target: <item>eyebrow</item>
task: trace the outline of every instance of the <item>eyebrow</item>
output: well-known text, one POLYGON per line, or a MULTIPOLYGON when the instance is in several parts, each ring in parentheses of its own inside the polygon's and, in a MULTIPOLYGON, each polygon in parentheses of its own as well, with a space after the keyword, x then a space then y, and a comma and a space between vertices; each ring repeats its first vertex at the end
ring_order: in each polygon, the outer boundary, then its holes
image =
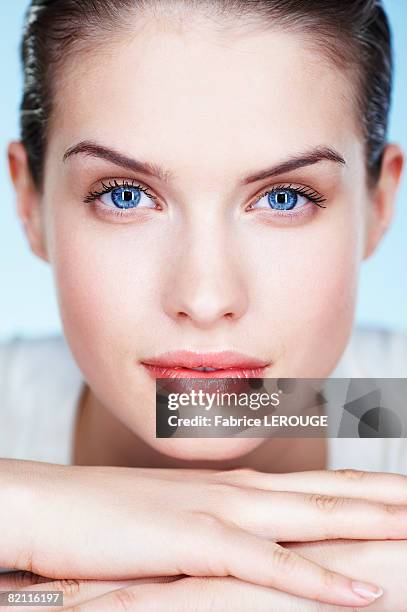
POLYGON ((301 168, 315 164, 324 161, 329 161, 344 165, 346 165, 345 159, 336 151, 329 147, 317 147, 305 153, 291 157, 269 168, 249 176, 243 182, 244 184, 248 184, 267 178, 291 172, 301 168))
POLYGON ((149 176, 153 176, 162 180, 167 181, 172 177, 171 173, 162 169, 161 167, 153 163, 140 161, 129 157, 115 150, 98 144, 91 141, 83 141, 67 149, 63 157, 64 162, 73 155, 82 154, 93 157, 104 159, 114 164, 135 172, 141 172, 149 176))
MULTIPOLYGON (((114 164, 135 172, 141 172, 148 176, 152 176, 167 182, 173 177, 171 172, 162 168, 158 165, 153 163, 141 161, 129 157, 115 150, 96 143, 92 141, 82 141, 67 150, 62 158, 64 162, 69 158, 75 155, 81 154, 97 158, 104 159, 114 164)), ((282 174, 292 172, 301 168, 325 161, 330 161, 342 165, 346 165, 345 159, 336 151, 329 147, 317 147, 307 152, 289 158, 269 168, 251 175, 241 181, 244 185, 282 174)))

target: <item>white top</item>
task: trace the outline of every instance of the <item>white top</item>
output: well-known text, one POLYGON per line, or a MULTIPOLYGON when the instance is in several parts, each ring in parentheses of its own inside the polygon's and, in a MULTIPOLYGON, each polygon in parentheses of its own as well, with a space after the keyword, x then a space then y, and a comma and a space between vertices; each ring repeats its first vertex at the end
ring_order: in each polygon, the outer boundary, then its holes
MULTIPOLYGON (((72 464, 73 441, 78 405, 85 381, 63 336, 57 335, 32 339, 16 337, 0 344, 0 457, 32 460, 63 464, 72 464)), ((358 378, 407 378, 407 335, 386 330, 355 328, 346 349, 331 377, 358 378)), ((346 468, 407 473, 407 439, 379 438, 328 438, 328 468, 333 469, 346 468)))

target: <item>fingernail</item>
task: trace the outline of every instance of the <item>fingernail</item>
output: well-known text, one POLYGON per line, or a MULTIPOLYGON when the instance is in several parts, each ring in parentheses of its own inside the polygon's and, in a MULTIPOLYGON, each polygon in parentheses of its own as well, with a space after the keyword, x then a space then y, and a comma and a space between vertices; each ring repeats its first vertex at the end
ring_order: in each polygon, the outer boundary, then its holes
POLYGON ((352 584, 352 590, 361 597, 366 600, 372 602, 377 599, 383 595, 383 588, 367 583, 363 582, 353 581, 352 584))

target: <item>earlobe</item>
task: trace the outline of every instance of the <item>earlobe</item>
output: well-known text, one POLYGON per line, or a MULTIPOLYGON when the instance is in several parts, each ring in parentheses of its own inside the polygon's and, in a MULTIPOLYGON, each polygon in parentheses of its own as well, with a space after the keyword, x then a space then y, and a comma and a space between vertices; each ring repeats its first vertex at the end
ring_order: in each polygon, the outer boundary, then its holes
POLYGON ((49 258, 47 253, 45 237, 45 230, 43 223, 40 196, 39 192, 32 178, 28 163, 28 159, 26 150, 23 144, 17 141, 12 141, 8 147, 8 157, 10 176, 14 186, 16 197, 17 214, 24 228, 25 233, 28 239, 32 252, 45 261, 49 262, 49 258))
POLYGON ((404 162, 404 156, 400 146, 393 144, 389 144, 384 151, 381 170, 379 179, 373 190, 372 198, 369 204, 365 245, 365 249, 363 259, 366 259, 374 253, 380 242, 390 225, 394 214, 396 202, 397 190, 400 183, 404 162))

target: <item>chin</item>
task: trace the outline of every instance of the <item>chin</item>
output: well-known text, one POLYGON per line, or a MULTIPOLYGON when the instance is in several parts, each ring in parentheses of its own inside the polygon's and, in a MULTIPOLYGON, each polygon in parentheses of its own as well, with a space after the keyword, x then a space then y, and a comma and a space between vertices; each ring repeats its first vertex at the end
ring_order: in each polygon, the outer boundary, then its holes
POLYGON ((157 439, 151 444, 156 450, 170 457, 182 460, 191 461, 221 461, 230 460, 245 456, 261 445, 264 440, 261 438, 250 439, 222 438, 179 438, 157 439))

